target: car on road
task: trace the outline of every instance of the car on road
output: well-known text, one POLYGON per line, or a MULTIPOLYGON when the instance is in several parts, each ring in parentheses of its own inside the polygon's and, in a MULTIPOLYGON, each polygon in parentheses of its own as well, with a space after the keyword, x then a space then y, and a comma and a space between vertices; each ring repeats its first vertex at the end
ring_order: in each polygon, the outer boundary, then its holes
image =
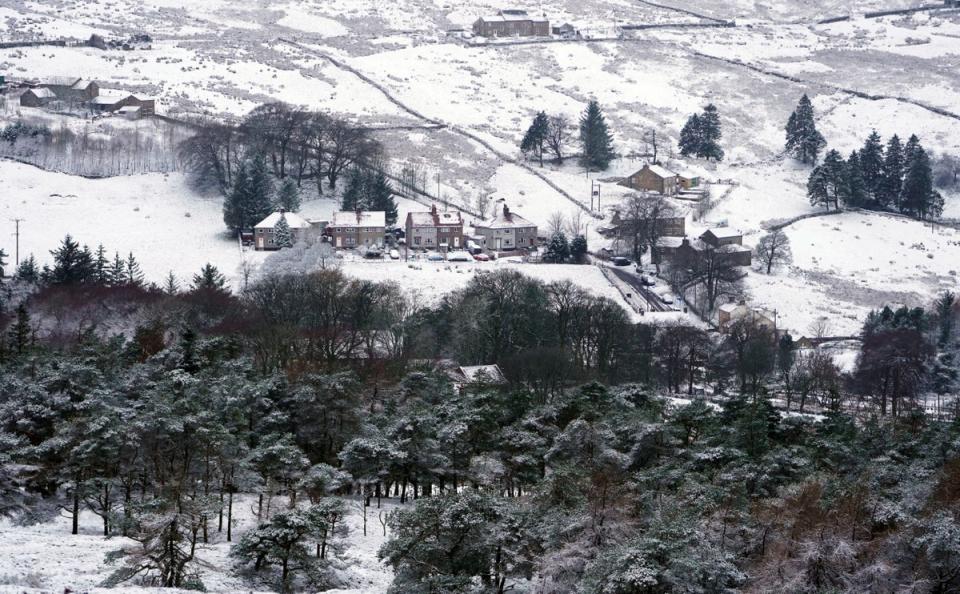
POLYGON ((629 266, 632 262, 627 258, 619 256, 614 256, 616 257, 611 258, 611 262, 616 266, 629 266))
POLYGON ((666 294, 659 295, 660 300, 665 304, 670 305, 674 303, 674 299, 673 296, 668 293, 664 293, 666 294))
POLYGON ((451 262, 467 262, 471 261, 472 257, 468 252, 464 251, 455 251, 448 254, 447 260, 451 262))
POLYGON ((442 253, 432 252, 427 255, 427 260, 430 261, 435 262, 440 261, 444 261, 444 257, 442 253))
POLYGON ((485 262, 490 260, 490 257, 486 254, 482 253, 478 253, 473 256, 474 260, 478 261, 485 262))
POLYGON ((646 274, 642 274, 640 278, 642 284, 647 287, 656 287, 656 280, 652 277, 646 274))
POLYGON ((390 259, 394 260, 398 260, 400 257, 398 250, 394 249, 389 250, 389 255, 390 259))

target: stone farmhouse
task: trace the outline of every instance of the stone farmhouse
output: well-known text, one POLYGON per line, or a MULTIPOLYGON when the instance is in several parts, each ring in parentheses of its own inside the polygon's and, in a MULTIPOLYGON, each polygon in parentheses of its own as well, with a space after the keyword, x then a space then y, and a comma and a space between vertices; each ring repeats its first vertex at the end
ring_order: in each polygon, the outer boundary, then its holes
POLYGON ((657 192, 665 196, 673 196, 677 194, 679 182, 677 174, 659 165, 645 165, 642 169, 629 176, 619 184, 635 190, 657 192))
POLYGON ((291 235, 294 243, 300 240, 307 231, 312 227, 310 223, 295 213, 280 210, 269 215, 254 226, 254 246, 256 250, 277 250, 283 247, 276 243, 276 228, 281 219, 285 220, 290 229, 291 235))
POLYGON ((664 237, 659 240, 657 246, 652 255, 654 263, 668 262, 683 265, 688 265, 696 262, 703 257, 706 252, 711 251, 722 255, 729 264, 736 266, 750 266, 752 262, 752 251, 747 247, 742 245, 742 233, 729 228, 716 228, 708 230, 696 239, 671 237, 664 237))
POLYGON ((473 31, 475 35, 485 37, 548 37, 551 32, 549 21, 545 18, 532 17, 525 10, 500 10, 496 15, 479 18, 473 25, 473 31))
POLYGON ((535 247, 537 243, 537 227, 531 222, 511 212, 508 206, 504 204, 501 212, 497 212, 490 222, 479 222, 474 224, 475 234, 483 238, 484 247, 496 251, 535 247))
POLYGON ((337 248, 349 248, 379 246, 383 246, 385 242, 386 224, 384 211, 341 211, 333 214, 332 219, 326 228, 326 232, 330 239, 333 246, 337 248))
POLYGON ((728 303, 723 305, 718 308, 718 326, 721 333, 725 333, 729 332, 731 326, 738 321, 745 320, 757 326, 765 329, 776 335, 777 330, 776 325, 776 314, 765 310, 759 309, 746 305, 745 301, 740 301, 737 303, 728 303))
POLYGON ((436 205, 432 205, 430 211, 422 212, 411 212, 407 214, 405 228, 407 248, 437 249, 443 251, 451 249, 459 249, 464 246, 463 221, 460 211, 442 212, 437 210, 436 205))

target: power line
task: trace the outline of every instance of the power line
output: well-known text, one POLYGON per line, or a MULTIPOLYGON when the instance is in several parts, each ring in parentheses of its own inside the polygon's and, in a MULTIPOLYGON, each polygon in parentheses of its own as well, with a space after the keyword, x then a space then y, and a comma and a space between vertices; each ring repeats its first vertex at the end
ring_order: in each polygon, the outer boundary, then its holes
POLYGON ((20 223, 26 219, 19 218, 10 219, 15 223, 15 258, 16 266, 19 267, 19 249, 20 227, 20 223))

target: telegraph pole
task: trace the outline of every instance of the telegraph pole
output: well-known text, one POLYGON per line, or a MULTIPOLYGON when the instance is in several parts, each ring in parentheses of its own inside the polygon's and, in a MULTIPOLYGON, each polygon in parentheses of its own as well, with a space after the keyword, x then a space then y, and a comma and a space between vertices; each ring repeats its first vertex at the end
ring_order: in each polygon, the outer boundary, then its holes
POLYGON ((595 210, 594 209, 594 198, 596 198, 596 210, 599 211, 601 207, 600 204, 600 182, 591 181, 591 211, 595 210))
POLYGON ((10 219, 15 223, 15 262, 16 262, 15 266, 19 267, 19 241, 20 233, 19 229, 20 223, 25 220, 21 218, 10 219))

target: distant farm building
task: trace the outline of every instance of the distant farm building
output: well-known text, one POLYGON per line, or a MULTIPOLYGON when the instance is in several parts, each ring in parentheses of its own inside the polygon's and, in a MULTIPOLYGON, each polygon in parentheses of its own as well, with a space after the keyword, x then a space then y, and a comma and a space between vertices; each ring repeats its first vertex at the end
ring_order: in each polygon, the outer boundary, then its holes
POLYGON ((742 245, 742 234, 730 228, 715 228, 705 232, 696 239, 669 237, 664 237, 659 240, 657 246, 652 255, 653 261, 657 263, 665 261, 682 266, 693 266, 710 251, 716 254, 720 254, 722 260, 733 266, 750 266, 752 262, 752 253, 750 249, 742 245))
POLYGON ((560 26, 552 28, 552 34, 563 39, 575 39, 579 37, 579 31, 571 23, 566 23, 560 26))
POLYGON ((149 98, 141 98, 135 95, 127 93, 112 93, 99 96, 90 101, 92 109, 99 112, 116 112, 126 107, 135 107, 139 108, 139 116, 143 116, 154 115, 156 111, 155 99, 149 98))
POLYGON ((75 103, 83 103, 91 100, 99 95, 99 85, 94 81, 86 80, 76 77, 53 77, 37 82, 36 88, 48 89, 56 96, 57 100, 75 103))
POLYGON ((701 183, 700 177, 698 175, 691 173, 678 173, 677 175, 678 185, 681 190, 692 190, 700 187, 701 183))
POLYGON ((718 326, 720 331, 724 333, 728 332, 733 324, 742 321, 746 322, 767 330, 775 335, 777 330, 776 325, 776 314, 765 310, 759 309, 746 305, 744 301, 739 301, 741 302, 724 304, 718 308, 718 326))
POLYGON ((677 193, 678 181, 677 174, 659 165, 645 165, 642 169, 629 176, 619 184, 630 188, 643 191, 657 192, 665 196, 672 196, 677 193))
POLYGON ((437 249, 441 250, 458 249, 464 245, 463 230, 463 220, 459 212, 442 212, 437 210, 436 206, 432 205, 431 210, 424 212, 410 212, 407 216, 405 228, 407 246, 414 248, 437 249))
POLYGON ((19 96, 20 105, 26 107, 40 107, 45 106, 56 99, 56 95, 49 89, 45 88, 33 88, 27 90, 19 96))
POLYGON ((474 34, 483 37, 545 37, 550 35, 551 30, 547 19, 532 17, 524 10, 500 10, 495 16, 483 17, 474 22, 473 27, 474 34))
POLYGON ((475 233, 483 238, 483 243, 486 248, 499 251, 520 248, 533 248, 537 242, 537 227, 531 222, 522 217, 511 212, 508 206, 504 204, 501 212, 496 213, 490 222, 479 222, 474 224, 475 233))

